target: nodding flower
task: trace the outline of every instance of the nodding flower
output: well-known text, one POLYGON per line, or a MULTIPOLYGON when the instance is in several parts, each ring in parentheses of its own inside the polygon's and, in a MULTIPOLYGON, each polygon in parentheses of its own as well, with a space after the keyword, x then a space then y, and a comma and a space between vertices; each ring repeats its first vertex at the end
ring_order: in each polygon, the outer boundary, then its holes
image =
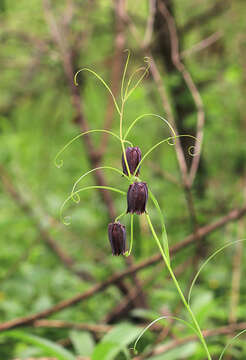
MULTIPOLYGON (((137 167, 141 160, 141 151, 139 147, 127 147, 125 151, 126 155, 126 158, 130 172, 133 175, 137 167)), ((127 175, 129 175, 128 172, 124 156, 124 154, 122 154, 122 163, 123 173, 127 175)), ((140 169, 139 167, 135 175, 138 176, 139 174, 140 169)))
POLYGON ((146 210, 146 205, 148 198, 148 191, 147 184, 144 182, 135 182, 131 185, 130 185, 128 190, 127 197, 128 208, 127 209, 127 213, 132 213, 141 214, 145 212, 146 210))
POLYGON ((118 222, 113 222, 115 223, 110 223, 108 226, 108 235, 112 250, 112 254, 115 255, 122 255, 125 253, 126 249, 126 233, 125 226, 121 224, 118 222))

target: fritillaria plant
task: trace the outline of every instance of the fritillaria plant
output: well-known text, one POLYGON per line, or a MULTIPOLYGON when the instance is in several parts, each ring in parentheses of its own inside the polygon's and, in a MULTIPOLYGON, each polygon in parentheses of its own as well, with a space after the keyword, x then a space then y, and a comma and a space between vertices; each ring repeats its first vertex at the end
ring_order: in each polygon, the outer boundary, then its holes
MULTIPOLYGON (((126 82, 127 71, 130 55, 129 50, 123 73, 121 85, 120 104, 119 104, 107 83, 95 72, 88 68, 83 68, 76 73, 74 79, 75 85, 78 85, 77 80, 78 74, 84 70, 92 74, 104 85, 111 95, 117 112, 119 116, 119 133, 117 134, 109 130, 99 129, 90 130, 79 134, 66 144, 58 153, 55 159, 55 163, 57 167, 61 167, 64 161, 60 159, 61 154, 75 141, 79 138, 90 133, 102 132, 107 133, 118 140, 121 147, 122 155, 122 170, 109 166, 102 166, 92 169, 81 175, 74 184, 70 195, 63 203, 60 209, 60 215, 62 220, 65 225, 70 225, 70 219, 62 215, 65 207, 71 200, 77 203, 80 203, 80 193, 87 190, 91 190, 100 188, 119 193, 125 197, 124 205, 125 209, 123 213, 116 217, 113 222, 108 225, 108 236, 113 255, 118 255, 129 256, 132 252, 134 235, 133 222, 134 216, 146 216, 151 233, 158 247, 166 266, 175 285, 179 295, 190 317, 189 321, 178 318, 174 318, 194 330, 198 337, 206 353, 208 359, 211 360, 211 356, 199 325, 193 312, 190 306, 190 302, 185 297, 176 278, 172 269, 169 251, 168 239, 163 214, 157 199, 151 190, 149 185, 140 178, 140 169, 143 163, 150 154, 158 147, 163 144, 175 145, 175 141, 177 137, 190 137, 196 139, 192 136, 187 134, 177 135, 171 125, 166 119, 159 115, 150 113, 141 115, 131 122, 124 135, 123 130, 124 108, 127 101, 131 95, 148 73, 150 66, 148 58, 145 58, 146 66, 139 68, 130 75, 126 82), (171 135, 155 144, 142 156, 140 144, 132 144, 128 139, 129 134, 137 123, 145 117, 152 117, 157 118, 164 122, 170 129, 171 135), (89 174, 100 169, 112 171, 121 175, 126 179, 129 185, 127 193, 123 190, 109 186, 101 186, 93 185, 77 189, 78 184, 89 174), (151 200, 159 215, 162 230, 161 237, 162 241, 157 234, 148 212, 148 198, 151 200), (127 232, 125 226, 118 221, 125 216, 130 216, 130 240, 129 249, 126 251, 126 244, 127 232), (139 76, 133 86, 134 80, 139 74, 139 76)), ((166 317, 161 317, 150 324, 140 335, 135 343, 134 349, 136 352, 136 347, 137 343, 145 331, 155 322, 166 317)), ((191 147, 189 152, 192 156, 191 147)), ((196 279, 195 277, 192 288, 196 279)))

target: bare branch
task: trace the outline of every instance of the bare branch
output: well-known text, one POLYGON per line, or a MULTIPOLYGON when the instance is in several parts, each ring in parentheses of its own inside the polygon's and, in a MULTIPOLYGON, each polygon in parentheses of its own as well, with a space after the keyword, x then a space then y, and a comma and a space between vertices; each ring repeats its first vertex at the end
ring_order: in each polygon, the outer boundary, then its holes
POLYGON ((216 32, 198 43, 194 45, 189 49, 185 50, 180 53, 180 57, 183 58, 187 57, 206 48, 210 46, 223 37, 223 32, 219 31, 216 32))
POLYGON ((150 44, 152 37, 153 31, 154 19, 156 8, 156 0, 149 0, 149 15, 147 20, 147 24, 144 37, 143 44, 142 43, 143 48, 147 48, 150 44))

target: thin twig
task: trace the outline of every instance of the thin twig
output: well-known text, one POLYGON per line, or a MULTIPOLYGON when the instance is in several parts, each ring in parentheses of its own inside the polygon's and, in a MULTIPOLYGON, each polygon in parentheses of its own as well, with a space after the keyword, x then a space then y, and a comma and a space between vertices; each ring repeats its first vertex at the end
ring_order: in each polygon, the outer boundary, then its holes
POLYGON ((35 327, 39 327, 56 328, 64 328, 82 330, 87 331, 93 333, 104 333, 110 331, 112 328, 112 326, 103 324, 97 324, 77 323, 69 321, 55 320, 38 320, 33 323, 34 328, 35 327))
POLYGON ((145 48, 149 47, 149 46, 151 42, 153 32, 154 20, 156 9, 156 0, 149 0, 149 11, 145 33, 143 42, 142 46, 145 48))
POLYGON ((187 57, 204 49, 210 46, 223 37, 223 32, 219 31, 216 32, 198 43, 194 45, 190 48, 181 52, 180 55, 181 58, 183 58, 187 57))

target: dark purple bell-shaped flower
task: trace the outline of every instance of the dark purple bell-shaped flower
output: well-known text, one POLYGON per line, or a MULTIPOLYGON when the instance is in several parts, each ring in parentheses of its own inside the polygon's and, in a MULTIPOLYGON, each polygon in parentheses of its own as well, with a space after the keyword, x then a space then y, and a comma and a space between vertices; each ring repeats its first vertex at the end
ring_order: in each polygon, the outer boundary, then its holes
POLYGON ((110 223, 108 226, 108 235, 112 250, 112 254, 115 255, 122 255, 125 253, 126 249, 126 233, 125 226, 121 224, 118 222, 113 222, 115 223, 110 223))
MULTIPOLYGON (((130 172, 133 175, 137 167, 141 160, 141 151, 139 147, 127 147, 125 151, 126 153, 126 157, 130 172)), ((128 175, 127 167, 125 162, 124 155, 123 153, 122 156, 122 161, 123 173, 127 175, 128 175)), ((137 175, 138 177, 140 168, 139 167, 136 173, 136 177, 137 175)))
POLYGON ((147 200, 148 198, 148 191, 147 184, 144 182, 135 182, 131 185, 130 185, 128 190, 127 197, 127 201, 128 205, 127 212, 139 214, 141 214, 145 212, 147 200))

